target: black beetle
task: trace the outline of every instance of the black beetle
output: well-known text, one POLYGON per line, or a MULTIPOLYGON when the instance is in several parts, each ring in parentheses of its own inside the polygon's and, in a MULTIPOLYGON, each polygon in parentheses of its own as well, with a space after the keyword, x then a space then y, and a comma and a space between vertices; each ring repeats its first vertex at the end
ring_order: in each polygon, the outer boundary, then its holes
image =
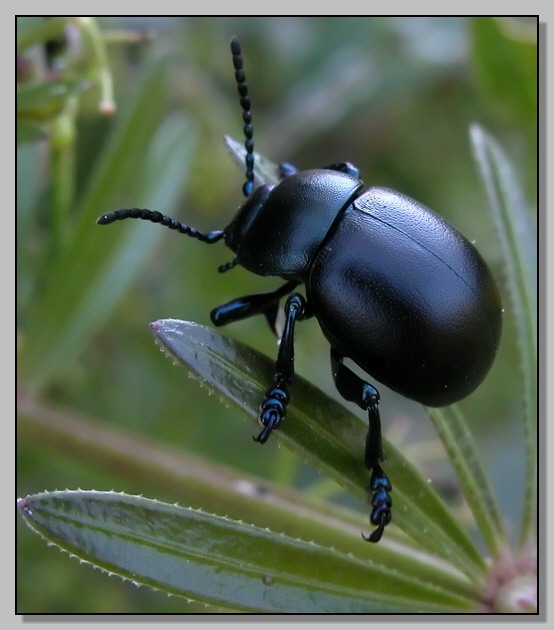
POLYGON ((294 372, 294 330, 296 322, 315 315, 331 347, 331 367, 338 393, 368 412, 369 426, 365 450, 365 465, 371 472, 370 484, 372 510, 370 521, 376 527, 367 540, 377 543, 391 518, 391 483, 379 464, 383 460, 378 391, 342 363, 347 357, 380 382, 403 395, 428 406, 445 406, 464 398, 478 387, 491 367, 501 336, 502 310, 498 288, 489 269, 473 245, 443 219, 422 204, 394 190, 376 187, 364 191, 357 168, 346 162, 301 172, 285 162, 280 167, 280 182, 255 188, 252 115, 239 41, 233 37, 231 44, 235 74, 244 119, 246 180, 242 190, 248 199, 225 229, 204 233, 160 213, 142 209, 121 209, 101 216, 97 223, 108 224, 127 217, 153 221, 209 244, 223 240, 237 256, 233 261, 219 268, 223 273, 237 264, 258 275, 282 277, 287 283, 273 292, 244 296, 212 310, 211 321, 217 326, 264 313, 274 333, 280 300, 286 296, 285 320, 274 373, 274 382, 260 405, 259 422, 263 429, 254 439, 263 444, 284 419, 294 372), (304 283, 306 298, 293 290, 304 283))

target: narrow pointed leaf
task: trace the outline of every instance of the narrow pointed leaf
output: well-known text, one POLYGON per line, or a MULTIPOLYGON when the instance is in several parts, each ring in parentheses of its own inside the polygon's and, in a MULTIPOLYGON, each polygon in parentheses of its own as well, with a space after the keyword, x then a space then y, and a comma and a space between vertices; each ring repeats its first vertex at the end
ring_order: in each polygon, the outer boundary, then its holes
MULTIPOLYGON (((255 176, 254 183, 256 187, 265 184, 276 184, 280 179, 278 166, 254 151, 254 174, 255 176)), ((244 145, 238 142, 229 136, 224 136, 224 143, 232 158, 240 168, 244 168, 246 152, 244 145)))
POLYGON ((280 535, 247 524, 189 509, 123 494, 76 491, 65 491, 29 496, 19 501, 20 512, 28 525, 48 540, 81 559, 140 584, 162 589, 170 593, 239 611, 308 613, 433 612, 472 610, 473 602, 405 578, 389 569, 325 547, 280 535))
POLYGON ((526 458, 527 466, 525 496, 520 533, 520 539, 523 544, 532 533, 536 512, 537 488, 537 291, 537 255, 535 230, 532 225, 530 209, 527 204, 515 171, 502 148, 494 138, 478 125, 471 125, 471 138, 475 155, 487 194, 490 208, 503 251, 503 260, 506 270, 506 280, 517 326, 518 342, 522 360, 523 396, 525 407, 526 458))
MULTIPOLYGON (((361 420, 325 394, 297 375, 295 379, 294 398, 287 413, 287 418, 275 435, 303 458, 322 469, 337 480, 340 485, 367 505, 369 498, 369 472, 363 467, 363 451, 367 429, 361 420)), ((272 379, 273 362, 253 349, 219 334, 213 330, 193 323, 176 320, 161 320, 152 324, 156 338, 163 348, 214 389, 243 410, 246 416, 256 419, 259 403, 272 379)), ((427 482, 391 444, 384 442, 387 473, 393 482, 393 521, 425 549, 446 559, 475 580, 475 574, 484 569, 482 559, 469 537, 427 482)))
POLYGON ((444 409, 427 409, 428 414, 432 421, 441 439, 462 488, 463 492, 477 524, 493 556, 497 556, 506 545, 506 535, 498 507, 493 492, 490 481, 484 467, 471 433, 458 406, 453 405, 444 409))
MULTIPOLYGON (((422 553, 419 545, 404 541, 370 546, 360 535, 366 524, 367 517, 358 512, 317 500, 303 492, 288 488, 208 460, 181 449, 153 443, 149 440, 108 424, 102 423, 41 404, 23 395, 18 398, 18 438, 20 442, 40 444, 40 448, 68 457, 100 473, 113 472, 117 474, 121 484, 131 482, 154 496, 172 497, 182 504, 237 519, 293 537, 312 541, 324 546, 355 555, 359 559, 394 568, 396 572, 413 581, 456 595, 476 599, 479 593, 474 584, 445 562, 433 555, 422 553)), ((404 592, 396 591, 401 598, 404 592)))

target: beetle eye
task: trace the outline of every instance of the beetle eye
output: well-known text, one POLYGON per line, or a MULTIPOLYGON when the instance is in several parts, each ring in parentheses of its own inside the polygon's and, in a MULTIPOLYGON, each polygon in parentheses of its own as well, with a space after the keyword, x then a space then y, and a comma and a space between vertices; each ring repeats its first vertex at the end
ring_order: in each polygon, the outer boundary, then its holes
POLYGON ((231 223, 225 229, 225 241, 232 251, 237 252, 258 213, 265 203, 275 185, 266 184, 261 186, 256 189, 251 197, 244 203, 231 223))

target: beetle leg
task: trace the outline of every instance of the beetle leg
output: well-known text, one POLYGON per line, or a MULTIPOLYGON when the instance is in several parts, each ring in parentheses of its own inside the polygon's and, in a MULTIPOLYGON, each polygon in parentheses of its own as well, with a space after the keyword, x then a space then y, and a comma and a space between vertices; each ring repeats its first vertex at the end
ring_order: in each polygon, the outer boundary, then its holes
POLYGON ((340 394, 347 400, 355 403, 361 408, 368 411, 369 425, 365 449, 365 466, 371 471, 370 484, 372 509, 370 521, 377 528, 367 537, 362 534, 365 539, 372 542, 378 542, 383 534, 384 529, 391 519, 391 513, 392 501, 390 495, 392 487, 388 478, 378 463, 383 460, 380 417, 379 410, 379 393, 376 388, 364 381, 342 363, 343 359, 335 349, 331 348, 331 357, 332 371, 335 384, 340 394))
POLYGON ((297 168, 291 164, 286 162, 285 162, 278 164, 278 169, 281 180, 282 179, 299 171, 297 168))
MULTIPOLYGON (((331 170, 341 172, 352 176, 357 179, 359 179, 360 175, 359 169, 349 162, 339 162, 323 167, 322 170, 331 170)), ((278 172, 281 179, 298 172, 298 169, 290 163, 285 162, 278 164, 278 172)))
POLYGON ((348 162, 341 162, 339 163, 335 163, 327 166, 322 170, 331 170, 341 172, 350 175, 358 180, 360 177, 360 173, 359 169, 352 164, 348 162))
POLYGON ((290 293, 300 283, 291 281, 272 292, 249 295, 238 298, 216 308, 211 311, 210 315, 212 323, 216 326, 222 326, 228 323, 244 319, 262 313, 265 315, 269 325, 276 335, 276 319, 278 310, 279 300, 290 293))
POLYGON ((296 320, 300 321, 310 316, 305 298, 297 293, 293 293, 287 300, 285 306, 285 322, 274 373, 274 386, 268 390, 260 406, 258 421, 263 430, 253 439, 258 442, 265 443, 274 429, 278 428, 286 414, 286 406, 290 399, 288 387, 292 382, 294 374, 294 331, 296 320))

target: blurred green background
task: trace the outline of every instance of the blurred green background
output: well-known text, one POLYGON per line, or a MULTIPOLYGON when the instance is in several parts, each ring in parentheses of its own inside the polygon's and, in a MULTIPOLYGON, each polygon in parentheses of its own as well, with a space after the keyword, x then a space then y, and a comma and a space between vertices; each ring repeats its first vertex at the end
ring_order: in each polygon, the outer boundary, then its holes
MULTIPOLYGON (((505 302, 505 324, 499 356, 484 384, 461 405, 478 439, 508 527, 518 522, 522 501, 524 463, 521 390, 510 305, 504 291, 499 247, 469 143, 468 125, 477 121, 497 137, 514 163, 531 209, 537 204, 537 114, 536 21, 483 18, 128 18, 98 18, 92 26, 113 40, 107 46, 117 110, 112 117, 98 113, 103 68, 91 60, 85 32, 74 24, 67 30, 69 47, 62 51, 53 69, 77 82, 76 97, 64 104, 63 117, 41 111, 30 116, 45 121, 46 138, 30 135, 18 148, 18 378, 22 402, 38 401, 71 417, 82 415, 265 478, 311 491, 362 510, 338 490, 271 440, 262 448, 252 442, 253 427, 173 366, 154 345, 147 323, 167 316, 210 325, 209 310, 235 297, 280 286, 280 280, 257 278, 238 268, 222 276, 216 267, 234 257, 222 245, 210 247, 148 224, 129 222, 107 227, 95 226, 94 217, 118 207, 150 207, 206 231, 225 227, 241 203, 242 171, 230 159, 221 141, 224 133, 242 141, 242 122, 228 44, 233 34, 241 40, 253 109, 255 150, 275 162, 288 161, 303 169, 347 160, 359 167, 365 184, 392 187, 415 198, 442 214, 476 245, 497 276, 505 302), (128 32, 141 33, 139 41, 121 41, 128 32)), ((205 612, 203 607, 141 589, 85 567, 45 544, 18 520, 17 563, 17 612, 205 612)), ((113 489, 187 504, 183 497, 149 488, 148 482, 110 474, 45 439, 36 440, 26 418, 18 435, 17 496, 62 488, 113 489)), ((382 388, 381 409, 385 435, 408 453, 443 492, 455 502, 457 487, 420 406, 382 388)), ((329 366, 328 347, 314 319, 299 325, 296 338, 296 371, 336 397, 329 366)), ((224 332, 276 357, 276 344, 262 317, 231 325, 224 332)), ((47 82, 41 43, 19 49, 20 82, 47 82)), ((21 39, 37 27, 37 18, 18 18, 21 39)))

